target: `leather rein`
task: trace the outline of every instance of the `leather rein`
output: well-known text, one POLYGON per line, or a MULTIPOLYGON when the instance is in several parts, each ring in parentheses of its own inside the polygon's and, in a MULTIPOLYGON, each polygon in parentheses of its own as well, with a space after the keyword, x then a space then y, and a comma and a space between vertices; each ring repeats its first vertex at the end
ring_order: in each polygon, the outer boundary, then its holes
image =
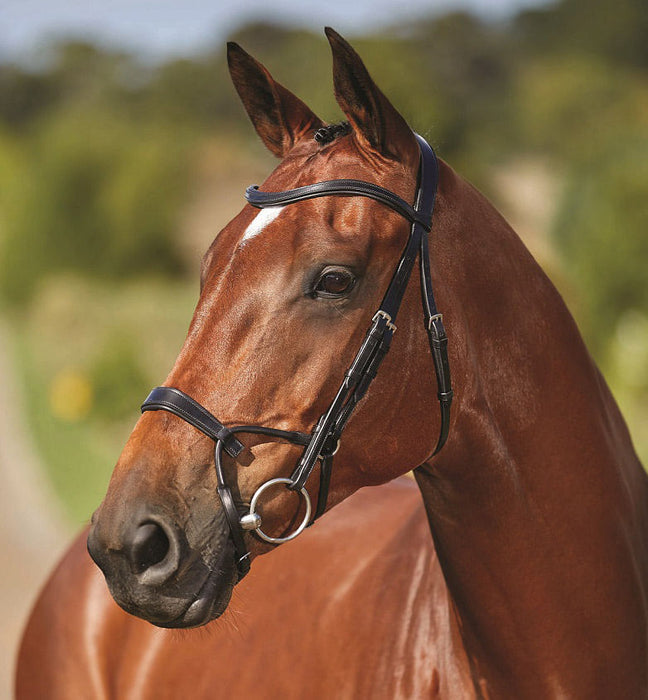
POLYGON ((416 197, 413 206, 392 192, 375 184, 353 179, 329 180, 281 192, 263 192, 253 185, 246 190, 246 199, 254 207, 261 208, 284 205, 323 196, 363 196, 376 200, 397 212, 412 223, 409 238, 380 306, 374 315, 370 327, 333 400, 309 434, 254 425, 225 426, 205 408, 179 389, 165 386, 155 387, 141 406, 142 411, 166 410, 183 419, 214 441, 217 490, 227 519, 236 553, 238 581, 250 570, 250 554, 244 540, 245 531, 252 531, 266 542, 279 543, 293 539, 326 511, 333 459, 338 449, 342 433, 355 407, 367 391, 389 349, 396 328, 395 321, 417 257, 419 261, 423 310, 437 381, 441 418, 439 435, 433 455, 438 453, 447 440, 450 423, 450 409, 453 395, 447 349, 447 338, 441 314, 437 310, 432 287, 428 240, 439 175, 438 162, 434 151, 422 137, 415 134, 421 154, 416 197), (247 513, 241 516, 226 481, 222 461, 223 450, 234 460, 245 447, 235 436, 239 433, 261 434, 305 447, 290 478, 275 478, 265 482, 254 493, 247 513), (277 485, 282 485, 300 494, 305 503, 305 515, 297 529, 285 537, 271 537, 261 530, 261 516, 256 511, 261 494, 277 485), (321 464, 317 507, 312 518, 311 500, 305 485, 317 462, 321 464))

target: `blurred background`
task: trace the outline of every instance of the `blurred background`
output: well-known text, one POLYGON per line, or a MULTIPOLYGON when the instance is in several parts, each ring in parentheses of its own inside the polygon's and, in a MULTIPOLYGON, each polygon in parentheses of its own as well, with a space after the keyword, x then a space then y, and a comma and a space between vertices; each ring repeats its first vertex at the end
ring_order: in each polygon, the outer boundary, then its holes
POLYGON ((181 345, 197 298, 199 259, 219 229, 242 207, 244 186, 263 179, 275 162, 263 149, 236 98, 226 68, 224 40, 236 40, 268 66, 274 75, 327 120, 342 118, 332 96, 330 53, 321 28, 328 23, 350 38, 385 93, 452 166, 482 189, 509 219, 562 292, 626 416, 640 457, 648 465, 648 6, 644 0, 561 0, 552 3, 514 0, 410 1, 405 8, 389 2, 282 0, 271 9, 255 0, 230 4, 136 0, 95 3, 6 0, 0 8, 0 476, 0 609, 3 625, 0 697, 8 693, 13 651, 28 606, 62 548, 85 523, 103 495, 109 475, 150 388, 164 379, 181 345))

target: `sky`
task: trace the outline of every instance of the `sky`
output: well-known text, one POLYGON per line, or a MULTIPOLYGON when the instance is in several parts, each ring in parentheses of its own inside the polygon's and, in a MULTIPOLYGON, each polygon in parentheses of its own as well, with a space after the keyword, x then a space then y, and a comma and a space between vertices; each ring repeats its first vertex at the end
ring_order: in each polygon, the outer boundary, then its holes
POLYGON ((153 60, 179 55, 192 54, 223 41, 237 28, 248 21, 261 19, 316 29, 329 25, 350 36, 385 25, 410 21, 422 16, 454 9, 470 8, 483 16, 504 17, 523 7, 542 4, 543 0, 399 0, 254 0, 91 0, 0 0, 0 59, 25 59, 49 38, 61 36, 81 36, 141 53, 153 60))

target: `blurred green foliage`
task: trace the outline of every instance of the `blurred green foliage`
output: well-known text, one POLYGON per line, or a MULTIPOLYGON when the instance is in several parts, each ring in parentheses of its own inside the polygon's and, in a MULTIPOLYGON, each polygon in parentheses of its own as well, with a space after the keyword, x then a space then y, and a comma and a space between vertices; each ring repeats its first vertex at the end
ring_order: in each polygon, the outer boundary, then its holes
POLYGON ((587 290, 579 295, 579 322, 592 350, 605 364, 612 339, 610 331, 629 310, 648 313, 648 133, 642 136, 626 135, 622 144, 611 153, 600 153, 578 167, 570 174, 560 208, 556 216, 554 234, 569 263, 571 279, 578 290, 587 290))
MULTIPOLYGON (((229 188, 238 162, 251 172, 255 162, 268 164, 230 84, 223 49, 151 66, 130 55, 77 40, 50 45, 46 65, 40 71, 0 63, 0 303, 14 320, 34 429, 56 484, 78 518, 96 501, 146 389, 165 376, 189 320, 197 286, 195 251, 188 257, 187 222, 200 199, 212 235, 238 205, 229 188), (77 393, 64 410, 58 397, 77 393), (52 387, 47 397, 36 386, 52 387), (94 473, 84 481, 79 469, 94 473)), ((504 202, 494 173, 516 162, 536 163, 540 173, 554 183, 558 199, 542 203, 550 214, 541 234, 551 242, 550 274, 557 280, 629 418, 643 462, 648 462, 648 366, 648 7, 642 0, 565 0, 521 12, 506 22, 490 23, 465 12, 456 12, 352 39, 380 86, 416 129, 428 137, 446 160, 498 202, 504 202)), ((268 66, 276 77, 328 121, 342 118, 332 96, 329 47, 321 34, 264 24, 250 24, 232 36, 268 66)))
POLYGON ((95 413, 104 419, 111 420, 123 419, 133 415, 133 409, 147 394, 151 387, 151 380, 142 366, 143 361, 139 339, 120 334, 116 334, 103 345, 91 368, 88 378, 94 394, 101 399, 94 404, 95 413))
POLYGON ((58 275, 42 283, 28 311, 15 325, 14 346, 18 370, 24 379, 27 407, 32 429, 56 492, 60 495, 73 521, 82 525, 104 496, 108 480, 120 451, 139 414, 138 407, 151 389, 165 377, 180 349, 197 297, 197 284, 148 278, 123 282, 119 285, 76 277, 58 275))
POLYGON ((73 113, 59 113, 44 121, 30 139, 23 138, 22 155, 25 161, 21 175, 22 187, 15 188, 7 205, 7 214, 11 217, 4 228, 0 264, 0 289, 7 300, 18 302, 29 300, 41 276, 63 270, 79 270, 90 276, 120 279, 152 272, 176 274, 182 270, 182 264, 174 240, 178 211, 187 187, 186 156, 181 134, 178 139, 169 139, 169 134, 154 127, 134 130, 133 125, 101 112, 79 110, 73 113))

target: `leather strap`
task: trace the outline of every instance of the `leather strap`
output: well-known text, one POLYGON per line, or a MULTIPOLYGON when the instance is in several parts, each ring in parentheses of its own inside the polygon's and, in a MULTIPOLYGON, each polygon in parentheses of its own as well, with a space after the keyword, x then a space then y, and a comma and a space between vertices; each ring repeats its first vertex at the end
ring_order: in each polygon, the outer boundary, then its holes
POLYGON ((354 179, 336 179, 316 183, 284 191, 276 192, 260 191, 257 185, 251 185, 246 189, 245 196, 250 204, 258 208, 290 204, 309 199, 325 196, 364 196, 380 202, 393 209, 411 222, 417 221, 428 231, 431 226, 431 218, 427 216, 425 210, 416 210, 411 205, 394 193, 376 184, 354 179))
MULTIPOLYGON (((437 443, 432 456, 436 455, 444 445, 448 437, 450 425, 450 412, 453 395, 447 347, 448 341, 443 322, 443 317, 438 311, 434 295, 431 274, 428 236, 422 236, 420 240, 419 262, 420 266, 421 292, 424 311, 425 323, 432 355, 437 382, 438 391, 437 396, 440 407, 440 428, 437 443)), ((422 206, 428 206, 433 208, 436 195, 436 188, 432 191, 420 190, 423 199, 422 206)), ((422 138, 416 135, 422 149, 430 147, 422 138)), ((434 180, 438 181, 438 163, 435 158, 433 165, 436 171, 434 180)), ((427 167, 424 161, 423 168, 427 167)), ((424 178, 426 173, 421 173, 424 178)))
POLYGON ((160 386, 153 389, 141 407, 141 412, 160 410, 166 410, 176 415, 192 425, 214 441, 222 441, 228 454, 234 458, 238 456, 243 449, 243 445, 235 437, 230 430, 221 423, 206 409, 188 395, 178 389, 164 386, 160 386))
POLYGON ((327 504, 332 470, 332 455, 320 458, 320 481, 319 486, 317 507, 309 526, 313 524, 325 512, 327 504))
MULTIPOLYGON (((217 486, 217 491, 227 520, 233 543, 236 555, 236 564, 238 577, 237 582, 241 580, 250 571, 250 553, 245 543, 243 531, 240 525, 240 516, 235 504, 231 491, 226 484, 220 483, 217 486)), ((216 451, 222 443, 220 441, 216 443, 216 451)))

